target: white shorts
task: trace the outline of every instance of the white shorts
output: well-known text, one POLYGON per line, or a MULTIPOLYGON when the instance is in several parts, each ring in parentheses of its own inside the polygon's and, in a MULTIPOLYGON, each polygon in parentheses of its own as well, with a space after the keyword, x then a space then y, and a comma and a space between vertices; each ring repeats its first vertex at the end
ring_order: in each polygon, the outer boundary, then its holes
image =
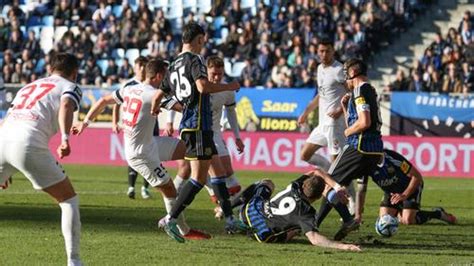
POLYGON ((48 148, 27 147, 24 142, 9 142, 7 143, 0 141, 0 183, 2 184, 11 176, 19 171, 22 172, 31 183, 36 190, 41 190, 49 187, 62 181, 66 178, 65 172, 53 156, 48 148))
POLYGON ((169 174, 162 164, 163 161, 168 161, 172 159, 172 156, 180 140, 175 138, 169 137, 164 137, 160 136, 154 138, 155 143, 154 143, 152 151, 146 155, 128 159, 128 164, 141 175, 143 176, 152 187, 160 186, 169 182, 170 178, 169 174))
POLYGON ((213 140, 215 144, 217 151, 217 153, 219 157, 229 156, 229 152, 227 148, 221 132, 217 132, 213 131, 213 140))
POLYGON ((318 125, 311 133, 306 142, 326 147, 328 147, 328 152, 332 155, 337 155, 345 144, 346 140, 344 133, 345 128, 340 126, 318 125))

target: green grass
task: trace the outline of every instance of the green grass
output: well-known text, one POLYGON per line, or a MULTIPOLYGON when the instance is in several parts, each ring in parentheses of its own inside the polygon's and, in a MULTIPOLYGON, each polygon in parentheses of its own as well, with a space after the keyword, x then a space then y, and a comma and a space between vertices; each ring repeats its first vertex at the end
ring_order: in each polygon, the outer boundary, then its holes
MULTIPOLYGON (((345 252, 311 246, 303 236, 288 244, 260 244, 243 235, 229 236, 223 233, 223 223, 213 219, 213 206, 203 190, 186 212, 188 223, 194 227, 210 232, 214 239, 207 241, 189 241, 184 244, 175 243, 156 227, 156 220, 165 214, 163 202, 158 192, 149 200, 131 200, 126 197, 126 169, 121 167, 65 166, 66 170, 80 196, 82 223, 81 254, 86 265, 120 265, 169 264, 173 265, 204 264, 212 265, 225 264, 255 265, 340 264, 470 264, 474 263, 474 180, 427 178, 421 207, 429 209, 441 205, 458 216, 459 225, 450 226, 435 220, 423 226, 400 226, 398 234, 391 239, 382 239, 376 236, 373 226, 378 210, 378 204, 383 193, 371 184, 369 188, 364 223, 359 231, 349 236, 345 241, 361 244, 364 251, 360 253, 345 252)), ((60 209, 46 194, 34 191, 28 181, 20 175, 15 175, 13 184, 8 190, 0 191, 0 265, 27 265, 34 264, 63 265, 66 261, 60 229, 60 209)), ((281 189, 297 176, 293 174, 282 173, 242 172, 238 174, 242 183, 247 184, 264 177, 271 177, 277 185, 277 190, 281 189)), ((324 235, 332 237, 339 226, 338 215, 333 211, 323 224, 321 230, 324 235)))

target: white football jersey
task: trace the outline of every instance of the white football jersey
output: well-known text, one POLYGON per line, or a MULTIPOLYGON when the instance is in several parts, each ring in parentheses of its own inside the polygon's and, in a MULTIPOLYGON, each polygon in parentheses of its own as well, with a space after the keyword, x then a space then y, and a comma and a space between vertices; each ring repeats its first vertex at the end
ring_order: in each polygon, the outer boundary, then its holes
POLYGON ((124 130, 124 134, 125 154, 128 159, 148 155, 153 149, 154 142, 153 139, 153 132, 156 121, 156 116, 151 115, 150 110, 151 112, 152 99, 157 90, 150 85, 140 83, 135 85, 127 86, 113 92, 113 97, 118 104, 121 104, 122 112, 122 126, 124 130))
POLYGON ((346 92, 345 86, 345 79, 343 69, 343 64, 335 60, 332 65, 326 67, 321 64, 318 66, 317 73, 318 90, 319 100, 319 125, 344 125, 344 119, 343 114, 336 120, 328 116, 327 113, 331 112, 340 106, 340 101, 346 92))
POLYGON ((235 96, 235 92, 233 91, 222 91, 224 92, 215 93, 211 94, 212 116, 212 128, 214 132, 220 132, 221 130, 221 125, 222 111, 224 107, 232 106, 236 104, 235 96))
POLYGON ((0 129, 0 136, 1 140, 18 142, 22 142, 29 147, 36 147, 47 148, 49 140, 57 131, 59 126, 58 121, 58 115, 62 98, 67 97, 73 100, 76 106, 75 110, 79 109, 82 93, 81 89, 74 83, 58 75, 53 75, 49 77, 40 79, 25 86, 18 91, 8 111, 7 117, 0 129))

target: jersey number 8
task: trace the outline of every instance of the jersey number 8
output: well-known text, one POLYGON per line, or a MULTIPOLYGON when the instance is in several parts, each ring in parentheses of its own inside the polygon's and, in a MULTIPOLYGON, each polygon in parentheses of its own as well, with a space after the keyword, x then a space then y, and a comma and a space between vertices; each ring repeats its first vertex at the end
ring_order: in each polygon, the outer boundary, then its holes
POLYGON ((177 98, 181 101, 191 95, 192 89, 191 85, 189 81, 184 75, 185 69, 184 65, 178 69, 178 70, 171 73, 170 77, 171 81, 175 87, 176 94, 177 98))

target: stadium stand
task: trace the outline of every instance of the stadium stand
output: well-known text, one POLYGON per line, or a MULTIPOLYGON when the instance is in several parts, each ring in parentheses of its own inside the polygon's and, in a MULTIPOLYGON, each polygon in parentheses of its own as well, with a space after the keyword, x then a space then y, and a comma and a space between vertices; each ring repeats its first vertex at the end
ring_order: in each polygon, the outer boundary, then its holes
POLYGON ((210 38, 203 56, 218 53, 226 57, 226 76, 240 79, 246 86, 287 87, 314 86, 317 62, 316 47, 320 39, 327 37, 333 39, 340 59, 356 56, 367 59, 371 57, 409 27, 427 6, 431 4, 430 0, 400 1, 332 0, 320 1, 298 0, 294 1, 276 0, 215 1, 207 0, 166 0, 92 1, 84 0, 38 1, 16 0, 5 1, 0 19, 0 49, 3 55, 1 64, 3 77, 6 83, 26 82, 48 73, 47 54, 56 51, 68 51, 76 54, 82 59, 83 71, 80 79, 82 83, 99 85, 121 80, 127 76, 118 75, 118 79, 109 80, 104 71, 104 61, 113 58, 117 65, 123 65, 126 58, 130 64, 139 55, 159 56, 168 59, 175 56, 180 46, 179 37, 182 25, 191 20, 197 21, 205 27, 210 38), (83 75, 98 66, 99 71, 93 71, 97 76, 92 78, 83 75), (32 65, 34 76, 27 75, 22 70, 32 65), (26 49, 29 54, 27 62, 21 56, 26 49), (27 48, 27 43, 41 47, 33 50, 27 48), (30 38, 31 30, 35 34, 30 38))

